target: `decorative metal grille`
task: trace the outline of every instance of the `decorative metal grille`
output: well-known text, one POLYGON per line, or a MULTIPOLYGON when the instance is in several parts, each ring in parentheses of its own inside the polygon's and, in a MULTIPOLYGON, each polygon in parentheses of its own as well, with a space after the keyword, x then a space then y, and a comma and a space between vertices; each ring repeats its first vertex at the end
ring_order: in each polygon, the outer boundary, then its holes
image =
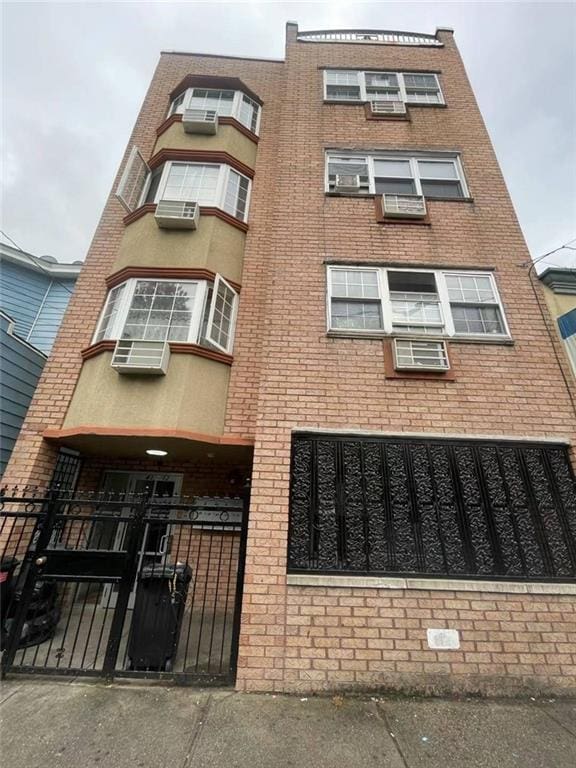
POLYGON ((81 458, 79 453, 68 449, 62 448, 59 452, 58 456, 50 484, 51 488, 64 491, 74 491, 76 487, 81 465, 81 458))
POLYGON ((522 442, 353 437, 307 434, 294 436, 292 454, 289 548, 289 571, 431 576, 518 580, 569 580, 576 577, 576 485, 565 445, 522 442))

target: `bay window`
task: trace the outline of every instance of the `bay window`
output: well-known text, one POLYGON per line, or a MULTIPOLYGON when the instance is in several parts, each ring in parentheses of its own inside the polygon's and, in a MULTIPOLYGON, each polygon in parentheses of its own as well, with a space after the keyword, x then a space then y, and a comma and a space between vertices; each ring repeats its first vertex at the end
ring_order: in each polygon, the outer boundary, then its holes
POLYGON ((258 135, 260 116, 260 105, 241 91, 218 89, 190 88, 180 94, 172 101, 167 115, 182 114, 184 110, 190 108, 194 109, 213 110, 220 116, 230 116, 236 119, 253 133, 258 135))
POLYGON ((509 338, 503 310, 492 273, 459 272, 394 268, 342 266, 330 265, 328 269, 328 330, 362 335, 383 334, 400 335, 404 334, 448 337, 509 338))
POLYGON ((344 153, 328 152, 326 163, 326 192, 337 192, 336 175, 344 173, 357 175, 361 178, 356 194, 382 194, 417 195, 432 199, 463 199, 469 196, 460 159, 458 154, 441 152, 409 154, 399 151, 385 153, 358 155, 348 155, 344 153))
POLYGON ((382 100, 389 101, 399 101, 413 105, 424 104, 444 105, 444 100, 437 75, 433 73, 383 72, 374 71, 340 70, 326 69, 324 73, 324 97, 326 101, 342 101, 361 102, 382 100))
POLYGON ((107 339, 113 340, 168 341, 197 344, 229 352, 232 348, 237 299, 237 292, 218 274, 213 284, 203 280, 186 280, 182 281, 143 279, 130 279, 110 290, 94 338, 94 343, 107 339))
POLYGON ((249 178, 235 170, 227 164, 171 161, 167 161, 151 170, 135 146, 127 163, 116 193, 118 198, 130 213, 145 203, 157 203, 161 200, 195 202, 202 206, 218 207, 244 222, 247 218, 251 184, 249 178))

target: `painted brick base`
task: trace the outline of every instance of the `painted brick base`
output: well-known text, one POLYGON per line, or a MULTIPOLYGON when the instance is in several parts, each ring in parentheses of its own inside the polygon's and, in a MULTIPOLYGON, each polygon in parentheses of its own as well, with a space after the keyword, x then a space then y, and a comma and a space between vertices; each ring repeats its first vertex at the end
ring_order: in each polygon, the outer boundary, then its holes
POLYGON ((251 656, 240 656, 237 687, 246 691, 323 692, 342 690, 398 690, 431 694, 464 693, 506 696, 531 693, 565 695, 576 695, 576 597, 571 595, 506 595, 502 593, 309 587, 288 587, 286 595, 285 635, 281 643, 260 645, 261 636, 254 635, 242 646, 251 656), (457 629, 460 633, 460 649, 436 651, 428 649, 426 631, 428 627, 457 629))

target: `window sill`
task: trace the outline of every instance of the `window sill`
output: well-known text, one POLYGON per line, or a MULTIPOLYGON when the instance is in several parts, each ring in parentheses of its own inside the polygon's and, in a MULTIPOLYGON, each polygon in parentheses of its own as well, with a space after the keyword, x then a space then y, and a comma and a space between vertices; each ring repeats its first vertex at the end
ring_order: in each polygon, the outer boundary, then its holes
MULTIPOLYGON (((206 358, 229 365, 233 364, 233 356, 229 354, 203 347, 197 344, 171 341, 169 343, 171 353, 180 354, 188 354, 206 358)), ((106 339, 95 343, 80 351, 83 362, 84 361, 106 352, 114 351, 117 341, 115 340, 106 339)))
MULTIPOLYGON (((365 193, 350 193, 331 191, 325 191, 325 197, 337 197, 361 199, 377 199, 381 197, 381 193, 375 193, 371 192, 365 193)), ((470 197, 455 198, 453 197, 424 197, 427 203, 445 202, 460 203, 466 203, 470 204, 474 203, 474 198, 470 197)), ((406 220, 400 220, 403 224, 406 220)))
MULTIPOLYGON (((363 106, 370 103, 369 101, 360 101, 346 100, 324 99, 323 104, 334 105, 359 106, 363 106)), ((405 102, 408 108, 414 107, 435 108, 441 108, 446 109, 448 104, 442 103, 427 103, 409 102, 405 102)))
MULTIPOLYGON (((200 206, 200 216, 215 216, 235 227, 247 233, 249 227, 247 223, 238 219, 219 208, 212 206, 200 206)), ((156 209, 156 203, 145 203, 131 212, 122 219, 125 226, 126 226, 139 219, 149 213, 154 213, 156 209)), ((195 230, 182 230, 174 229, 173 232, 184 232, 193 233, 195 230)))
POLYGON ((429 591, 458 591, 524 594, 543 594, 576 595, 576 583, 566 583, 526 582, 502 581, 486 581, 466 579, 456 579, 432 577, 428 578, 409 578, 330 575, 302 574, 287 574, 287 585, 295 587, 318 587, 341 588, 422 590, 429 591))

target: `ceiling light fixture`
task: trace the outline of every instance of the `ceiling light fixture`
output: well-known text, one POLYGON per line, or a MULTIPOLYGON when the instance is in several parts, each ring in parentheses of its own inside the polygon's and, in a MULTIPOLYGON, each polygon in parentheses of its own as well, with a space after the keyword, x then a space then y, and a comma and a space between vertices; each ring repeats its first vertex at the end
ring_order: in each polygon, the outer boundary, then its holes
POLYGON ((145 453, 151 456, 158 456, 162 457, 167 455, 167 451, 158 449, 147 449, 145 453))

